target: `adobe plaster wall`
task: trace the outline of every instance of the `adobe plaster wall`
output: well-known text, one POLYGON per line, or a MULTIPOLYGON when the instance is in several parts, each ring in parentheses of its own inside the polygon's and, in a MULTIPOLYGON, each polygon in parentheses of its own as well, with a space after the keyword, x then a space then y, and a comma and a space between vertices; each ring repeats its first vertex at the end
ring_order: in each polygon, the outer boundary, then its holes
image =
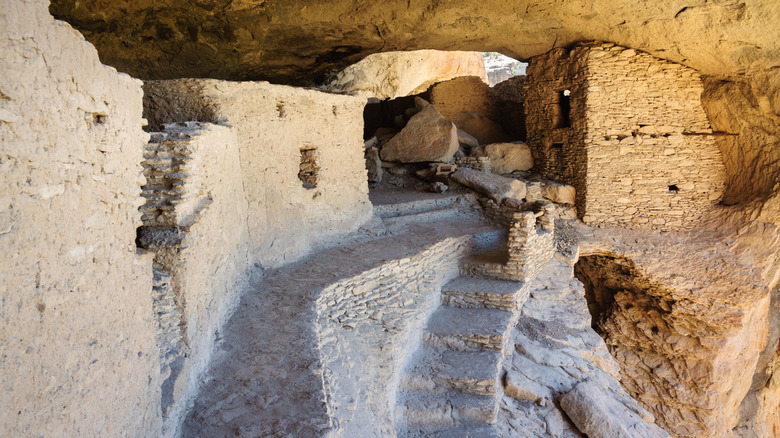
POLYGON ((240 161, 248 203, 248 228, 253 247, 253 260, 266 267, 278 266, 303 256, 315 244, 328 240, 333 236, 354 230, 370 218, 373 209, 368 198, 367 176, 362 151, 362 115, 365 102, 362 98, 338 95, 259 82, 238 82, 186 79, 170 81, 150 81, 145 83, 145 114, 154 130, 162 123, 193 121, 209 122, 233 126, 237 133, 240 161), (306 188, 298 177, 301 161, 301 149, 316 148, 317 184, 315 188, 306 188))
POLYGON ((211 359, 213 349, 225 322, 235 308, 249 277, 251 247, 247 223, 247 206, 235 132, 230 127, 194 122, 166 126, 164 132, 154 133, 147 147, 144 165, 148 183, 144 188, 144 196, 148 198, 144 223, 146 232, 177 228, 181 242, 149 247, 155 254, 155 268, 163 275, 167 274, 172 298, 156 308, 157 328, 161 362, 163 431, 166 436, 176 436, 188 403, 197 392, 200 377, 211 359))
POLYGON ((101 64, 96 51, 77 31, 49 16, 47 0, 4 1, 0 8, 0 173, 3 182, 0 192, 0 380, 0 436, 159 436, 161 429, 159 395, 159 367, 152 310, 152 259, 135 253, 136 227, 141 224, 139 213, 142 151, 148 135, 142 131, 142 83, 101 64))

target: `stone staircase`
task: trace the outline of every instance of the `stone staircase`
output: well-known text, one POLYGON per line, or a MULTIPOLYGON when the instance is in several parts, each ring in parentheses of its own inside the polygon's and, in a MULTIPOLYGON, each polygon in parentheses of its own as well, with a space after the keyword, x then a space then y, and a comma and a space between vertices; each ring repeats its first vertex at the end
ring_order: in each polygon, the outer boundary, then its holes
POLYGON ((401 437, 498 437, 495 427, 501 395, 500 381, 504 360, 511 352, 510 333, 518 318, 520 308, 528 293, 526 283, 469 276, 470 268, 474 263, 499 263, 506 260, 506 233, 492 233, 477 240, 474 254, 461 263, 461 275, 443 286, 441 292, 441 305, 429 318, 423 332, 423 345, 410 358, 399 379, 395 417, 397 434, 401 437))
POLYGON ((438 194, 416 193, 417 196, 382 204, 375 203, 374 210, 375 214, 381 218, 387 230, 393 233, 403 230, 412 225, 454 219, 463 215, 473 215, 473 209, 476 204, 476 197, 472 194, 457 193, 447 194, 438 194))

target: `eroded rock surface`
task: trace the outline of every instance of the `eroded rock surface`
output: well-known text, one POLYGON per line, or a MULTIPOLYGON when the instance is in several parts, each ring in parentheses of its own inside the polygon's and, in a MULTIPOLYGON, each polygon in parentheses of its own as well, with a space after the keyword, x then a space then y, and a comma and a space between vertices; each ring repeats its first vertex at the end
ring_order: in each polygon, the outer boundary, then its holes
POLYGON ((511 359, 511 365, 507 366, 499 427, 505 436, 538 437, 581 437, 582 432, 594 437, 641 436, 665 437, 669 435, 653 423, 653 417, 625 392, 618 383, 619 367, 609 353, 602 339, 591 329, 583 285, 572 276, 572 267, 560 259, 553 259, 544 266, 536 281, 532 283, 529 297, 523 306, 520 318, 512 334, 515 347, 511 359), (584 391, 590 397, 601 397, 601 406, 593 406, 582 398, 584 391), (633 430, 635 435, 615 435, 616 430, 633 430), (597 412, 609 404, 610 411, 607 422, 603 412, 597 412), (584 383, 588 391, 576 389, 584 383), (564 410, 575 423, 568 420, 564 410))
POLYGON ((679 436, 723 436, 739 424, 739 405, 750 391, 753 372, 762 366, 758 359, 768 340, 769 289, 776 287, 776 271, 773 265, 778 247, 775 234, 768 227, 743 227, 738 235, 709 229, 691 233, 661 233, 612 229, 582 231, 588 237, 580 244, 581 260, 577 266, 577 275, 587 286, 594 321, 621 367, 621 383, 626 390, 656 416, 656 421, 672 434, 679 436))
POLYGON ((379 2, 331 1, 313 4, 303 0, 280 2, 251 2, 240 0, 205 0, 190 4, 175 0, 143 0, 134 2, 55 0, 51 9, 55 16, 75 24, 98 49, 104 62, 140 78, 209 77, 231 79, 263 79, 286 82, 311 83, 370 54, 385 51, 425 49, 499 51, 520 60, 583 40, 610 41, 691 66, 708 75, 732 75, 748 70, 765 70, 780 64, 780 39, 777 34, 778 8, 776 0, 761 0, 747 3, 667 0, 644 4, 629 0, 556 2, 552 1, 489 1, 411 2, 398 0, 379 2))
POLYGON ((460 168, 451 174, 451 178, 461 184, 484 194, 498 202, 506 198, 518 200, 522 200, 525 196, 526 192, 526 187, 524 183, 518 180, 484 172, 466 168, 460 168))
POLYGON ((480 82, 486 82, 486 73, 481 53, 476 52, 420 50, 407 52, 393 52, 373 54, 340 72, 324 86, 325 90, 358 93, 381 99, 390 99, 422 93, 435 83, 445 81, 462 76, 478 77, 480 82))
POLYGON ((411 118, 406 126, 402 131, 387 142, 382 148, 380 155, 383 160, 408 163, 421 162, 449 162, 459 147, 457 129, 451 122, 443 118, 434 105, 428 105, 411 118))

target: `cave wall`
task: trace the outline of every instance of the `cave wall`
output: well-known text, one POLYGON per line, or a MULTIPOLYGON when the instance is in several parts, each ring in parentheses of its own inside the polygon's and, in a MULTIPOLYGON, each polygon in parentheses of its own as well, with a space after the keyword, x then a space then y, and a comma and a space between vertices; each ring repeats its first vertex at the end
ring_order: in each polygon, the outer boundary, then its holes
POLYGON ((372 54, 339 72, 321 88, 329 91, 359 94, 380 99, 392 99, 424 93, 432 84, 465 76, 477 76, 483 82, 487 82, 486 69, 480 52, 425 50, 415 50, 372 54))
POLYGON ((526 111, 529 128, 529 145, 535 150, 546 176, 560 179, 575 186, 578 192, 577 203, 578 214, 585 223, 596 226, 646 227, 665 230, 689 229, 697 225, 721 198, 725 177, 723 165, 709 123, 700 103, 702 87, 699 75, 692 69, 652 57, 647 54, 609 44, 580 45, 571 51, 559 49, 530 60, 526 111))
POLYGON ((248 203, 247 221, 252 248, 253 261, 269 268, 295 260, 310 250, 314 244, 326 241, 336 235, 354 230, 370 218, 373 209, 368 199, 367 175, 362 152, 364 99, 259 82, 236 82, 191 79, 168 81, 147 81, 144 86, 145 115, 153 129, 163 123, 193 121, 207 122, 233 126, 236 132, 244 187, 248 203), (312 184, 301 180, 302 162, 313 156, 317 182, 312 184))
POLYGON ((572 0, 564 3, 550 0, 482 1, 391 0, 380 2, 331 1, 313 3, 305 0, 251 2, 235 0, 201 0, 193 3, 176 0, 140 0, 135 2, 54 0, 51 8, 55 16, 75 24, 98 48, 104 62, 143 79, 168 79, 180 77, 206 77, 236 80, 267 80, 279 83, 317 84, 332 71, 338 71, 372 53, 421 49, 497 51, 521 61, 559 47, 568 47, 580 41, 610 41, 686 65, 708 75, 728 76, 780 66, 780 42, 775 31, 780 12, 776 0, 741 2, 664 0, 639 4, 632 0, 572 0))
POLYGON ((141 223, 139 214, 142 152, 149 135, 143 132, 141 82, 100 64, 96 50, 75 30, 49 16, 47 0, 2 2, 0 14, 0 167, 3 183, 0 193, 0 400, 0 436, 156 436, 160 435, 159 367, 152 310, 152 259, 136 253, 136 229, 141 223))
MULTIPOLYGON (((674 436, 685 437, 724 437, 741 422, 740 405, 750 389, 761 351, 765 348, 768 338, 767 317, 771 298, 758 288, 752 291, 746 285, 739 302, 729 300, 721 293, 711 290, 676 288, 652 279, 646 271, 629 259, 611 254, 586 251, 575 267, 575 274, 591 291, 585 296, 612 297, 598 304, 605 305, 600 314, 594 314, 594 323, 621 368, 621 384, 632 396, 655 415, 657 423, 674 436)), ((771 419, 764 423, 758 418, 754 428, 772 426, 771 419)), ((686 263, 688 270, 697 264, 686 263)), ((771 405, 764 405, 764 409, 772 409, 771 405)), ((725 282, 724 287, 734 287, 725 282)), ((769 392, 762 395, 772 397, 769 392)))
POLYGON ((780 225, 780 138, 780 72, 771 73, 733 80, 724 80, 711 77, 705 78, 702 104, 715 130, 724 133, 715 139, 721 152, 726 170, 727 185, 722 202, 727 205, 739 205, 749 211, 751 218, 780 225))

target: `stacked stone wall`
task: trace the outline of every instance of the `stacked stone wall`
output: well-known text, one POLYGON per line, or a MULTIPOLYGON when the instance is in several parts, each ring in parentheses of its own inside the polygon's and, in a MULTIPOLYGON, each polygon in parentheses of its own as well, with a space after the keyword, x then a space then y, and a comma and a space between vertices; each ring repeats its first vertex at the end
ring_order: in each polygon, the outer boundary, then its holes
POLYGON ((187 405, 197 391, 199 378, 208 364, 221 327, 232 312, 246 283, 250 262, 250 239, 246 221, 248 209, 243 183, 236 137, 232 128, 210 124, 189 122, 167 125, 164 132, 154 133, 146 149, 144 166, 148 184, 143 187, 147 204, 141 207, 145 218, 139 240, 155 253, 155 277, 162 279, 154 290, 161 369, 161 403, 165 436, 176 436, 187 405), (173 234, 177 239, 166 238, 173 234), (154 237, 161 232, 162 238, 154 237))
POLYGON ((50 17, 47 0, 4 1, 0 9, 0 169, 3 183, 0 187, 0 390, 0 437, 58 436, 160 436, 159 366, 152 308, 152 259, 138 254, 134 243, 140 220, 143 148, 149 136, 142 131, 142 83, 101 64, 94 48, 73 28, 50 17))
POLYGON ((474 157, 470 156, 468 157, 462 157, 454 159, 454 163, 459 166, 472 169, 481 171, 491 173, 492 169, 491 159, 487 157, 474 157))
POLYGON ((526 97, 529 143, 540 171, 544 176, 573 185, 577 191, 576 207, 579 216, 585 223, 600 226, 646 227, 665 230, 687 229, 696 225, 721 197, 725 180, 722 160, 700 101, 702 85, 699 75, 692 69, 653 57, 647 54, 609 44, 580 45, 570 51, 558 49, 532 59, 529 66, 526 97), (569 91, 568 118, 561 116, 562 89, 569 91))
POLYGON ((586 184, 586 173, 588 166, 588 156, 585 143, 587 110, 586 103, 588 92, 588 67, 583 56, 585 48, 579 47, 571 51, 560 48, 531 59, 527 71, 525 98, 525 111, 527 131, 527 142, 534 158, 535 170, 547 178, 569 184, 575 187, 577 194, 576 206, 581 217, 585 212, 585 203, 588 198, 588 188, 586 184), (562 123, 561 98, 569 98, 568 123, 562 123), (561 95, 566 91, 570 92, 568 96, 561 95))
POLYGON ((587 187, 590 192, 583 221, 589 224, 630 227, 648 227, 665 230, 688 229, 700 223, 703 216, 721 198, 725 183, 725 169, 709 123, 701 105, 702 82, 698 73, 688 67, 655 58, 650 55, 621 47, 597 46, 588 50, 587 144, 588 156, 587 187))
POLYGON ((493 278, 527 283, 537 276, 544 264, 548 262, 555 252, 554 231, 554 222, 556 215, 556 206, 548 201, 541 201, 524 205, 522 211, 504 204, 498 205, 492 200, 482 199, 481 202, 487 215, 500 222, 508 224, 509 228, 507 247, 508 255, 506 263, 467 263, 461 267, 466 275, 493 278))
POLYGON ((370 435, 389 436, 394 434, 392 409, 398 373, 402 368, 407 355, 418 346, 422 326, 439 303, 441 285, 458 274, 458 261, 470 247, 470 236, 445 239, 408 258, 390 261, 355 277, 340 281, 325 288, 317 300, 319 344, 323 366, 329 416, 337 421, 340 436, 370 435))
POLYGON ((354 230, 371 216, 372 209, 368 196, 367 176, 363 158, 362 121, 364 101, 357 97, 337 95, 259 82, 237 82, 189 79, 169 81, 150 81, 145 83, 145 115, 155 130, 163 123, 199 121, 233 126, 237 135, 241 166, 248 203, 248 223, 255 261, 265 266, 277 266, 294 260, 305 254, 315 244, 338 234, 354 230), (302 150, 316 149, 317 187, 306 185, 299 179, 302 150))

